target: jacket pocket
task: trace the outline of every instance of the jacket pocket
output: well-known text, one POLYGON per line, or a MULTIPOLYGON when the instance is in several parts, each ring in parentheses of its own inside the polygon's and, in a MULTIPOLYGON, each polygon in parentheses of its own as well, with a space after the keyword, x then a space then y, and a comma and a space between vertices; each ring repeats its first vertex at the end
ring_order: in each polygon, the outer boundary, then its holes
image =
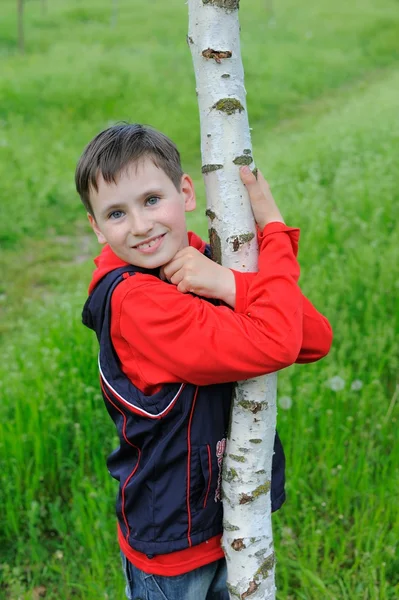
POLYGON ((212 462, 210 445, 208 444, 205 446, 200 446, 200 460, 203 477, 205 485, 202 506, 204 508, 206 508, 208 502, 211 485, 212 479, 212 462))
POLYGON ((199 446, 193 448, 191 459, 191 474, 190 497, 192 506, 199 510, 206 508, 210 494, 212 475, 211 449, 208 443, 207 445, 199 446))

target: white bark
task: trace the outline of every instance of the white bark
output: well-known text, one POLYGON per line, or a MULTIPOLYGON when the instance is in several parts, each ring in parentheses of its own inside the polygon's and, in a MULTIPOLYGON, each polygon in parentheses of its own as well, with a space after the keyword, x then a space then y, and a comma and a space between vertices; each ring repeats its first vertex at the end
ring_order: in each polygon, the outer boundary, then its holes
MULTIPOLYGON (((215 259, 226 267, 244 271, 256 271, 258 255, 255 225, 247 193, 239 178, 239 164, 253 165, 252 151, 246 104, 243 69, 240 50, 238 11, 239 0, 189 0, 189 25, 188 42, 193 58, 200 115, 202 163, 206 189, 210 236, 215 259)), ((231 599, 270 600, 275 598, 273 541, 271 521, 270 482, 276 419, 276 374, 241 382, 235 388, 230 432, 224 462, 223 492, 224 514, 224 527, 223 544, 228 566, 228 586, 231 599)))

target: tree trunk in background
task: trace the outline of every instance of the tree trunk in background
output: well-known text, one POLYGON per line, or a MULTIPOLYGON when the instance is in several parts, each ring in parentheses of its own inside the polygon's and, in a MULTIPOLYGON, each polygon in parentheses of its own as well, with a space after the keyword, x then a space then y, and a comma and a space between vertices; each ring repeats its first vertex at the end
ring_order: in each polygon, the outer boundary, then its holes
MULTIPOLYGON (((202 168, 205 182, 210 239, 215 260, 227 267, 243 271, 257 271, 258 250, 255 225, 249 200, 239 175, 239 165, 253 165, 253 161, 244 85, 244 75, 240 51, 238 10, 239 0, 189 0, 189 25, 188 42, 193 58, 200 114, 201 134, 202 168)), ((224 461, 223 480, 224 526, 223 544, 228 566, 228 587, 231 599, 270 600, 275 598, 273 541, 271 519, 270 482, 276 419, 276 374, 238 383, 234 390, 231 423, 224 461)))
POLYGON ((21 53, 24 53, 25 48, 24 33, 24 0, 17 0, 17 9, 18 31, 18 46, 21 53))

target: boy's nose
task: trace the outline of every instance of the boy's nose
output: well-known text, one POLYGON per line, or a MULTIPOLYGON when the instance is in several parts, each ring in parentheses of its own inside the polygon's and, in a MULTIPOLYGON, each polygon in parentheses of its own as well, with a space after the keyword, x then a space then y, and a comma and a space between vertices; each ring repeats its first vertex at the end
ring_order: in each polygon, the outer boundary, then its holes
POLYGON ((131 233, 135 236, 144 236, 148 234, 152 230, 153 226, 152 220, 148 219, 149 218, 145 216, 137 213, 133 215, 132 214, 130 226, 131 233))

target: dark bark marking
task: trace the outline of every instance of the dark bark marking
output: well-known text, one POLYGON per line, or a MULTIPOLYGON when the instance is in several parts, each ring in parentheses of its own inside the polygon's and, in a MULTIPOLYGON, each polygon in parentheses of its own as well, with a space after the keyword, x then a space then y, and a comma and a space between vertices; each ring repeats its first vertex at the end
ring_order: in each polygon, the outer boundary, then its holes
POLYGON ((256 498, 260 496, 260 495, 267 494, 270 490, 271 485, 270 481, 266 481, 265 483, 257 487, 252 493, 254 498, 256 498))
POLYGON ((254 175, 257 180, 258 178, 258 168, 254 168, 252 172, 254 175))
POLYGON ((230 74, 229 73, 225 73, 220 76, 223 78, 230 78, 230 74))
POLYGON ((260 584, 258 584, 253 580, 252 580, 249 585, 248 589, 240 596, 241 600, 244 600, 256 592, 259 587, 260 584))
POLYGON ((237 403, 244 408, 249 410, 254 414, 255 414, 261 410, 268 403, 259 403, 251 401, 246 400, 242 400, 237 403))
POLYGON ((243 244, 249 242, 254 238, 254 234, 250 232, 246 233, 229 237, 226 241, 232 244, 232 248, 233 252, 237 252, 243 244))
POLYGON ((202 52, 202 56, 207 59, 214 59, 216 63, 221 64, 222 60, 222 59, 231 58, 232 54, 232 52, 227 50, 226 51, 216 50, 209 48, 202 52))
POLYGON ((223 475, 226 481, 230 482, 237 478, 238 475, 236 470, 233 468, 232 468, 228 470, 224 470, 223 475))
POLYGON ((228 581, 226 585, 229 592, 230 596, 237 598, 240 600, 241 597, 239 592, 237 588, 228 583, 228 581))
POLYGON ((253 161, 253 159, 251 155, 245 154, 243 155, 237 156, 233 161, 234 164, 239 165, 250 165, 253 161))
POLYGON ((216 218, 216 214, 210 209, 207 209, 205 213, 206 216, 212 221, 216 218))
POLYGON ((187 35, 186 40, 188 45, 193 44, 194 44, 193 38, 191 36, 187 35))
POLYGON ((245 149, 244 148, 243 153, 246 154, 250 155, 251 153, 251 149, 245 149))
POLYGON ((217 232, 213 227, 209 231, 209 238, 212 251, 212 256, 214 261, 221 265, 222 264, 222 260, 221 245, 220 238, 217 232))
POLYGON ((241 494, 239 502, 240 505, 247 504, 252 502, 258 497, 261 495, 268 493, 270 490, 270 481, 268 481, 264 484, 259 486, 252 492, 250 494, 246 493, 241 494))
POLYGON ((255 439, 250 439, 249 442, 255 444, 260 444, 262 441, 262 439, 257 438, 255 439))
POLYGON ((275 564, 275 556, 273 552, 272 554, 267 557, 256 572, 254 576, 254 577, 258 579, 262 576, 262 579, 266 579, 269 573, 273 568, 275 564))
POLYGON ((239 527, 233 525, 226 521, 224 521, 223 526, 224 529, 228 531, 238 531, 239 529, 239 527))
POLYGON ((247 504, 252 502, 254 498, 251 495, 247 494, 243 493, 245 494, 241 494, 239 502, 240 505, 247 504))
POLYGON ((237 455, 231 454, 229 454, 230 458, 238 462, 246 462, 246 461, 245 457, 237 455))
POLYGON ((231 547, 236 551, 240 551, 246 548, 246 547, 243 541, 243 538, 238 538, 232 541, 231 547))
POLYGON ((221 112, 225 112, 226 114, 231 115, 238 111, 240 112, 244 111, 244 108, 240 102, 240 101, 234 98, 222 98, 211 107, 221 112))
POLYGON ((207 164, 209 165, 204 165, 201 170, 203 174, 206 174, 210 172, 218 170, 223 168, 223 165, 219 164, 207 164))
POLYGON ((210 5, 218 7, 223 9, 232 11, 234 10, 238 10, 239 8, 239 4, 240 0, 202 0, 204 5, 210 5))

